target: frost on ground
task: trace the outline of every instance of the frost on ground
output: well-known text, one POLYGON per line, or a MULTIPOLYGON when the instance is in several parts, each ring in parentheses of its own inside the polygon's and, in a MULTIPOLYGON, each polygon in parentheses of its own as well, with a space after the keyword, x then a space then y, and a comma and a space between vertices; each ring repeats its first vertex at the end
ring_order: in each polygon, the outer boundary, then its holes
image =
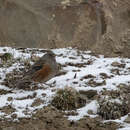
POLYGON ((85 106, 76 110, 77 115, 69 115, 67 119, 77 121, 85 116, 89 116, 92 118, 96 117, 99 113, 105 120, 114 119, 113 121, 118 122, 127 127, 126 129, 124 128, 118 129, 121 130, 127 130, 130 125, 130 122, 124 123, 126 118, 127 120, 130 107, 129 98, 125 95, 130 93, 130 59, 124 58, 106 58, 102 55, 96 55, 88 51, 80 51, 76 49, 69 48, 55 49, 51 49, 56 55, 56 60, 61 66, 61 74, 43 84, 38 84, 30 89, 25 90, 14 88, 9 87, 2 82, 7 78, 6 76, 13 71, 21 71, 26 65, 31 64, 35 61, 34 57, 36 58, 40 57, 46 53, 46 50, 38 49, 11 48, 7 47, 0 47, 0 53, 11 53, 13 56, 13 61, 9 64, 3 63, 1 59, 0 68, 0 118, 2 119, 6 118, 16 120, 23 117, 29 117, 39 109, 50 104, 51 101, 55 94, 58 89, 66 87, 72 87, 78 91, 87 101, 85 106), (123 105, 128 105, 128 109, 124 112, 122 108, 117 110, 123 104, 124 100, 127 102, 123 105), (107 115, 105 111, 108 107, 108 105, 111 110, 111 115, 107 115), (109 106, 108 104, 114 105, 115 101, 117 106, 117 107, 113 109, 114 106, 109 106), (106 107, 102 107, 103 102, 109 102, 104 105, 106 107))

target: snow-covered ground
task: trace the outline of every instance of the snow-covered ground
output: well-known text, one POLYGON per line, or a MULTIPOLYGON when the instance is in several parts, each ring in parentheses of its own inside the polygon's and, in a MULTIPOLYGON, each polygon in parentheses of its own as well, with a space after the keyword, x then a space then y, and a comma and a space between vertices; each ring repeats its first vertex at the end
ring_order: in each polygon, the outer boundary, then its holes
MULTIPOLYGON (((77 91, 82 90, 97 90, 98 94, 101 90, 105 89, 108 90, 114 90, 118 89, 117 86, 121 83, 130 84, 130 59, 126 58, 118 58, 120 57, 112 58, 106 58, 102 55, 93 56, 91 52, 89 51, 80 51, 76 49, 68 48, 64 48, 60 49, 52 49, 52 50, 56 55, 56 61, 62 65, 61 71, 67 72, 63 75, 61 75, 57 76, 50 80, 45 83, 47 84, 38 84, 44 88, 42 90, 40 86, 40 88, 32 91, 26 90, 13 89, 6 87, 8 86, 0 85, 0 91, 3 90, 7 90, 7 91, 11 90, 11 93, 4 94, 0 95, 0 108, 5 108, 3 107, 11 105, 14 109, 14 111, 12 112, 6 113, 0 109, 0 117, 3 118, 11 118, 11 116, 15 114, 19 117, 27 117, 31 116, 33 112, 37 109, 41 108, 49 104, 55 93, 58 88, 70 87, 74 87, 77 91), (98 86, 93 86, 87 83, 91 80, 82 78, 90 74, 94 76, 94 82, 99 83, 98 86), (39 104, 41 105, 33 106, 32 107, 33 102, 37 99, 41 99, 43 101, 39 104), (118 63, 122 65, 124 65, 124 67, 117 66, 111 65, 114 63, 112 62, 118 63), (103 78, 101 74, 101 73, 105 73, 109 78, 103 78), (35 93, 37 94, 34 98, 25 98, 31 96, 35 93), (9 98, 13 98, 10 101, 9 98), (103 82, 105 79, 105 84, 103 82)), ((92 117, 92 118, 96 116, 97 108, 98 108, 98 104, 96 100, 94 100, 82 108, 78 109, 77 110, 78 115, 74 116, 68 116, 69 121, 70 120, 78 120, 82 118, 86 115, 88 115, 92 117), (95 115, 90 115, 87 113, 89 109, 91 109, 95 115)), ((21 48, 20 50, 14 48, 6 47, 1 47, 0 49, 0 53, 3 53, 8 52, 13 54, 14 58, 19 58, 27 59, 31 57, 31 49, 27 49, 24 53, 21 48)), ((14 63, 13 65, 7 68, 8 67, 1 67, 0 70, 0 75, 1 79, 0 82, 2 82, 5 77, 5 74, 10 72, 14 69, 23 67, 18 63, 14 63)), ((40 57, 44 54, 43 51, 38 51, 43 49, 38 49, 32 54, 40 57)), ((125 123, 126 128, 118 129, 121 130, 130 130, 130 124, 125 123)), ((120 119, 116 120, 115 121, 123 123, 125 117, 120 119)))

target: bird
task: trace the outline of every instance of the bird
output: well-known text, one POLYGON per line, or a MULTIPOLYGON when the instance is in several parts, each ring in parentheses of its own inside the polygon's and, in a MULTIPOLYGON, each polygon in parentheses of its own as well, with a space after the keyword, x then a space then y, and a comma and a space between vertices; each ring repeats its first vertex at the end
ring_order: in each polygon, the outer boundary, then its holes
POLYGON ((26 87, 26 86, 31 84, 33 82, 44 83, 57 75, 59 72, 60 67, 58 63, 56 62, 55 55, 52 51, 48 51, 47 53, 40 58, 37 62, 32 65, 28 71, 23 74, 23 78, 19 81, 18 82, 16 85, 16 87, 21 89, 22 88, 26 87))

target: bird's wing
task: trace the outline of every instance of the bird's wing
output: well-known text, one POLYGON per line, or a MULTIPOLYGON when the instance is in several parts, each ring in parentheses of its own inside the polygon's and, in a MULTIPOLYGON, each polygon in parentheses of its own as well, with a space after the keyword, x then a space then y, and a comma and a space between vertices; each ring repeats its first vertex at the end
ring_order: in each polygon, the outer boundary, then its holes
POLYGON ((36 65, 31 67, 31 69, 35 70, 36 71, 40 70, 41 68, 42 70, 43 65, 44 64, 40 65, 36 65))
POLYGON ((43 65, 34 65, 24 74, 26 75, 30 75, 30 76, 37 71, 41 69, 42 69, 43 65))
POLYGON ((46 78, 47 80, 47 78, 52 72, 50 65, 46 64, 44 64, 41 69, 37 71, 33 74, 32 79, 35 81, 44 81, 46 78))

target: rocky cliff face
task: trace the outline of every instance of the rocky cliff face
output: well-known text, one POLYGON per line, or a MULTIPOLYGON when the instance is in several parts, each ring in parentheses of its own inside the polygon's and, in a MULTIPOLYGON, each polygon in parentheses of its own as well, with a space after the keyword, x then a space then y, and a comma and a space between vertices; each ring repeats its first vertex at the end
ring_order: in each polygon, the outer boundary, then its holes
POLYGON ((41 0, 27 0, 29 1, 23 0, 0 0, 0 41, 1 45, 7 45, 23 47, 31 47, 54 48, 65 47, 69 46, 76 47, 87 50, 87 49, 109 56, 114 56, 121 55, 125 56, 130 57, 130 1, 128 0, 94 0, 45 0, 47 1, 41 0))
POLYGON ((103 8, 102 9, 104 13, 104 20, 106 27, 102 36, 100 43, 95 46, 95 48, 97 51, 110 56, 117 55, 121 55, 125 56, 130 57, 130 1, 128 0, 123 0, 125 1, 119 0, 110 0, 112 1, 106 0, 99 1, 103 4, 103 8))

